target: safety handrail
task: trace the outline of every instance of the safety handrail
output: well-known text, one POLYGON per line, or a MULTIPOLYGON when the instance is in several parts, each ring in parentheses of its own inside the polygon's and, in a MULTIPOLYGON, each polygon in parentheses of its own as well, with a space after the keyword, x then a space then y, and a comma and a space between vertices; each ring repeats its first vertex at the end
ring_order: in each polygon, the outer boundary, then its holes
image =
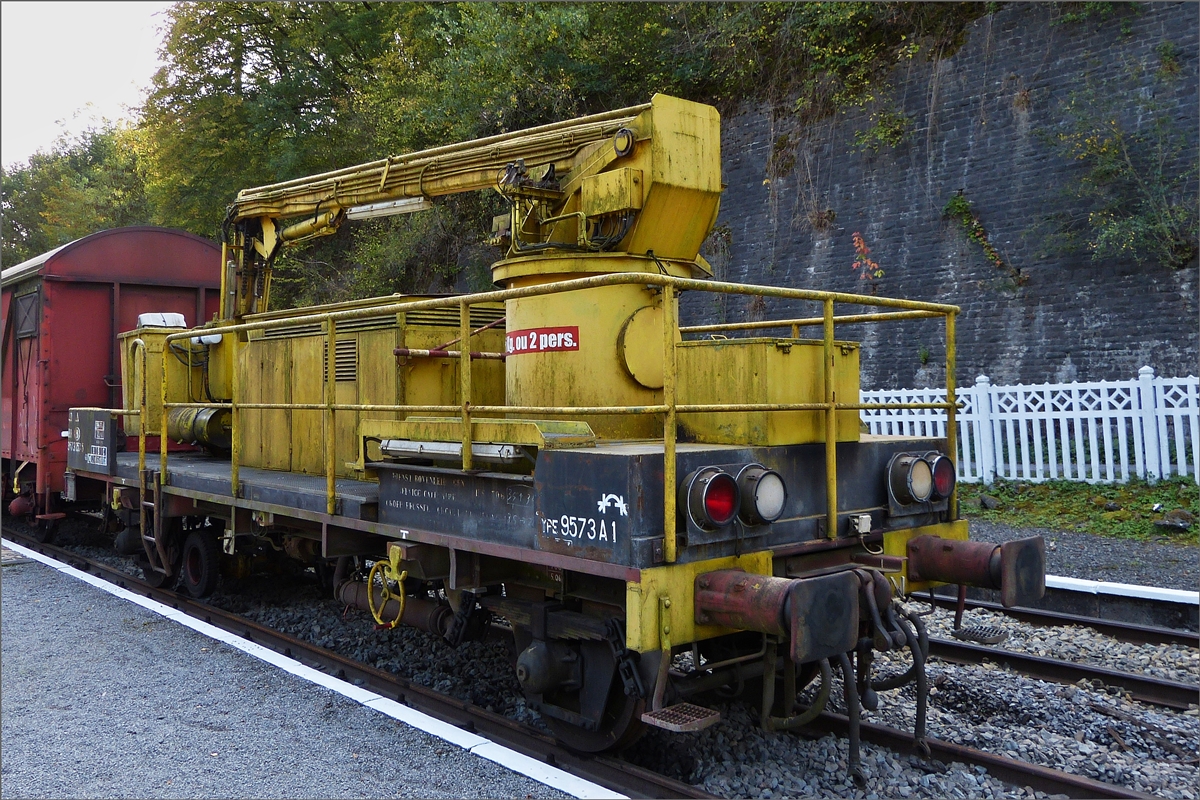
MULTIPOLYGON (((241 387, 236 361, 238 337, 234 336, 234 366, 231 372, 231 399, 229 403, 167 403, 167 363, 162 370, 162 394, 160 450, 162 482, 167 483, 166 417, 170 408, 229 408, 231 412, 231 491, 235 500, 239 496, 240 411, 244 409, 322 410, 326 437, 326 484, 327 514, 336 513, 336 414, 340 411, 369 411, 399 413, 459 413, 462 436, 462 469, 472 469, 472 417, 488 413, 563 415, 626 414, 664 414, 664 487, 676 486, 676 421, 678 413, 805 410, 824 412, 826 450, 826 536, 837 537, 836 411, 856 409, 945 409, 948 451, 957 453, 955 357, 955 317, 961 310, 953 305, 832 292, 691 279, 656 273, 617 273, 459 296, 400 301, 364 307, 224 325, 209 332, 232 334, 319 323, 326 338, 325 403, 239 403, 241 387), (459 405, 345 404, 336 403, 335 354, 337 323, 366 317, 458 306, 461 348, 469 354, 470 309, 473 305, 623 284, 638 284, 661 289, 664 314, 663 332, 664 383, 662 404, 631 406, 553 406, 471 405, 472 358, 460 358, 459 405), (676 396, 676 337, 682 334, 791 327, 796 339, 800 327, 822 325, 824 402, 784 404, 774 403, 680 404, 676 396), (835 325, 946 317, 946 403, 838 403, 833 385, 835 325), (823 314, 817 317, 680 327, 674 300, 682 290, 821 302, 823 314), (899 310, 834 316, 835 302, 899 310)), ((677 559, 675 491, 664 491, 664 558, 669 564, 677 559)), ((196 335, 194 330, 167 335, 164 345, 196 335)), ((950 498, 951 514, 957 513, 956 492, 950 498)))

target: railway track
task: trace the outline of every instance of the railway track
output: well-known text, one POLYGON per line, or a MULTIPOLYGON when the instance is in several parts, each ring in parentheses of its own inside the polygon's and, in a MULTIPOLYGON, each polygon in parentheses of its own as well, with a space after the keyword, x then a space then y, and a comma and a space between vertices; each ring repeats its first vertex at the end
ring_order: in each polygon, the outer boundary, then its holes
POLYGON ((953 663, 966 664, 979 664, 990 661, 1030 677, 1065 684, 1073 684, 1082 679, 1096 685, 1119 688, 1141 702, 1179 710, 1186 710, 1200 699, 1200 686, 1111 669, 1093 665, 1050 658, 986 646, 930 637, 930 655, 953 663))
MULTIPOLYGON (((518 752, 633 797, 715 797, 700 788, 608 756, 583 756, 562 747, 552 738, 521 723, 425 687, 173 591, 153 588, 118 568, 52 545, 41 544, 9 529, 5 534, 31 549, 112 582, 337 677, 348 680, 449 723, 502 744, 518 752)), ((1152 796, 1119 786, 949 742, 927 738, 932 757, 939 760, 983 767, 993 776, 1013 785, 1072 797, 1139 798, 1152 796)), ((935 639, 931 641, 931 654, 960 663, 980 663, 985 657, 1021 671, 1028 663, 1023 655, 935 639)), ((862 739, 902 754, 916 753, 910 732, 863 721, 862 739)), ((806 731, 846 735, 848 722, 843 715, 825 712, 806 731)), ((1119 685, 1116 679, 1137 677, 1104 669, 1104 685, 1119 685)), ((1058 681, 1067 682, 1068 674, 1060 671, 1058 681)), ((1079 666, 1056 662, 1060 669, 1079 666)), ((1169 683, 1141 677, 1151 683, 1169 683)), ((1163 689, 1151 687, 1150 694, 1163 689)))
MULTIPOLYGON (((1053 611, 1020 607, 1007 608, 999 603, 967 598, 964 610, 983 610, 1003 614, 1014 619, 1042 627, 1052 627, 1072 625, 1082 625, 1120 641, 1136 645, 1145 644, 1159 645, 1176 644, 1200 648, 1200 633, 1181 629, 1136 624, 1085 616, 1079 616, 1053 611)), ((958 602, 955 598, 942 595, 934 595, 934 601, 937 606, 953 610, 958 602)), ((928 595, 923 595, 919 599, 928 603, 928 595)))
MULTIPOLYGON (((983 767, 995 777, 1019 787, 1027 787, 1050 794, 1066 795, 1073 798, 1150 798, 1154 796, 1124 787, 1097 781, 1089 778, 956 744, 928 737, 925 740, 933 757, 944 762, 959 762, 983 767)), ((919 751, 913 744, 912 733, 862 720, 860 724, 862 740, 904 754, 914 754, 919 751)), ((826 711, 809 728, 816 733, 834 733, 841 736, 847 736, 849 722, 846 716, 826 711)))
POLYGON ((167 589, 155 588, 117 568, 52 545, 43 544, 9 530, 4 535, 30 549, 97 576, 312 667, 409 706, 469 732, 473 732, 528 756, 633 797, 698 798, 715 797, 703 790, 612 757, 580 755, 560 746, 553 738, 506 717, 430 689, 216 607, 167 589))

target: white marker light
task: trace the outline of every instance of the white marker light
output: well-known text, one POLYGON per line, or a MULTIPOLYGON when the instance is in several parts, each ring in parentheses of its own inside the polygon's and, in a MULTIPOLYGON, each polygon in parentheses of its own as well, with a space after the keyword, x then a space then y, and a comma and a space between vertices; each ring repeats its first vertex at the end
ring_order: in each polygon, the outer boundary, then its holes
POLYGON ((759 479, 754 497, 755 505, 760 517, 768 522, 776 519, 782 514, 787 494, 782 478, 774 472, 768 472, 759 479))
POLYGON ((736 478, 741 497, 740 510, 742 520, 751 525, 759 525, 774 522, 782 515, 787 498, 786 485, 780 475, 760 464, 749 464, 740 470, 736 478))

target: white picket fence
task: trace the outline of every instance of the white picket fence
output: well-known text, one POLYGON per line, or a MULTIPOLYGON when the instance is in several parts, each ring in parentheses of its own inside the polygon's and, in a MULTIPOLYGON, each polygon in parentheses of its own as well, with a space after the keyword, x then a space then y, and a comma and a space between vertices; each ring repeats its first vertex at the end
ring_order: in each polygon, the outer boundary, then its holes
MULTIPOLYGON (((1055 479, 1100 483, 1126 482, 1134 476, 1152 481, 1173 475, 1191 476, 1200 484, 1200 377, 1159 378, 1149 366, 1141 368, 1136 380, 1059 384, 992 386, 987 376, 979 376, 974 385, 957 390, 958 468, 960 481, 992 483, 995 478, 1036 482, 1055 479)), ((871 409, 860 412, 871 433, 945 437, 947 412, 930 409, 871 409)), ((864 390, 862 402, 945 402, 945 389, 864 390)))

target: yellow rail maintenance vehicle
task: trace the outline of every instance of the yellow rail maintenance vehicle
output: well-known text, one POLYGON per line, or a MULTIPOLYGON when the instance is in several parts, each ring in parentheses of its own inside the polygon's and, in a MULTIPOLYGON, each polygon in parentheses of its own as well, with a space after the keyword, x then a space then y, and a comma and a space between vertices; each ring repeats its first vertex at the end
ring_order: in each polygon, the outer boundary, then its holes
POLYGON ((213 591, 219 570, 244 570, 262 545, 331 571, 338 598, 370 610, 380 625, 410 624, 459 642, 493 615, 509 622, 515 636, 517 677, 528 701, 566 744, 588 752, 626 747, 648 725, 675 731, 697 731, 720 719, 699 701, 702 693, 763 677, 762 725, 789 729, 815 718, 829 696, 833 669, 841 670, 852 719, 851 769, 857 774, 857 709, 874 707, 880 687, 918 681, 917 739, 924 737, 924 632, 898 599, 942 582, 1000 588, 1007 604, 1028 602, 1044 591, 1044 547, 1040 537, 999 546, 967 541, 967 526, 955 513, 954 306, 716 281, 699 251, 717 216, 722 189, 719 114, 708 106, 657 94, 648 104, 420 152, 240 192, 225 222, 220 318, 199 329, 143 328, 122 335, 124 409, 72 412, 122 418, 139 451, 120 454, 114 475, 97 475, 76 464, 76 479, 103 480, 143 550, 145 575, 159 583, 177 579, 196 596, 213 591), (444 195, 494 188, 512 207, 492 228, 508 255, 491 267, 496 291, 457 296, 395 296, 285 311, 268 310, 272 263, 281 249, 332 233, 347 219, 421 211, 444 195), (947 402, 900 406, 945 409, 945 439, 861 434, 859 400, 859 344, 835 336, 836 328, 925 318, 945 330, 947 402), (680 324, 678 299, 683 292, 770 298, 811 309, 810 316, 702 326, 680 324), (870 676, 873 651, 908 648, 914 667, 891 683, 870 676), (168 453, 168 439, 205 445, 210 452, 168 453), (821 687, 809 708, 797 708, 797 692, 818 681, 821 687))

